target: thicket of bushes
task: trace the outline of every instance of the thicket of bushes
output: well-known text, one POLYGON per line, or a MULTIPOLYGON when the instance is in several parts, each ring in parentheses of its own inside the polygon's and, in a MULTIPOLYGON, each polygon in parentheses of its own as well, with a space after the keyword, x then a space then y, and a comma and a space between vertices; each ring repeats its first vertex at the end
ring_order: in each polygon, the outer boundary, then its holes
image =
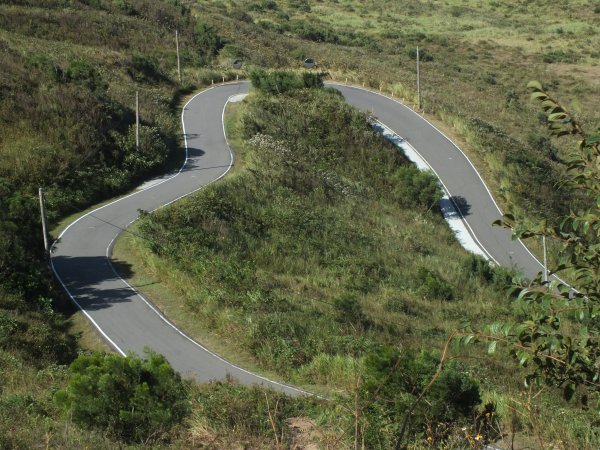
POLYGON ((172 429, 183 422, 190 413, 191 407, 188 397, 189 389, 171 367, 164 357, 147 350, 142 361, 137 355, 131 354, 126 358, 119 355, 109 355, 98 353, 90 355, 80 355, 69 367, 70 378, 67 388, 58 392, 55 397, 76 424, 87 428, 99 430, 116 439, 131 443, 148 444, 169 440, 172 429))
MULTIPOLYGON (((491 268, 484 269, 463 255, 436 208, 441 192, 431 175, 411 169, 403 155, 371 129, 368 116, 349 107, 337 91, 319 87, 307 88, 300 75, 261 72, 253 74, 259 87, 239 114, 234 138, 244 138, 241 161, 245 161, 245 170, 173 206, 145 216, 138 222, 136 244, 146 260, 160 259, 161 272, 153 275, 183 294, 189 312, 205 326, 225 336, 236 335, 235 343, 261 364, 296 382, 321 383, 351 395, 355 376, 382 381, 385 371, 368 362, 368 354, 386 359, 388 345, 438 343, 443 339, 444 324, 430 319, 439 313, 456 322, 469 304, 485 315, 501 314, 502 304, 494 306, 488 300, 495 295, 486 276, 496 271, 491 268), (420 271, 415 266, 413 244, 421 240, 420 271), (424 269, 444 259, 444 268, 424 269), (270 90, 275 83, 287 88, 270 90), (437 237, 423 240, 427 232, 437 237)), ((369 446, 389 447, 405 407, 416 399, 418 387, 435 372, 434 355, 394 354, 409 366, 418 365, 422 378, 393 382, 399 396, 374 396, 374 389, 365 389, 362 398, 369 411, 360 417, 369 446)), ((440 383, 439 407, 418 417, 410 428, 411 439, 426 433, 427 422, 450 424, 435 437, 444 440, 473 416, 480 400, 475 382, 458 367, 448 369, 448 379, 440 383), (459 394, 464 387, 466 399, 459 394)), ((351 419, 343 426, 353 427, 351 419)))
MULTIPOLYGON (((101 434, 84 432, 70 426, 50 398, 52 392, 64 386, 67 376, 58 365, 67 364, 77 356, 78 345, 67 317, 58 309, 64 295, 54 284, 44 256, 37 198, 38 186, 45 189, 48 218, 51 228, 60 219, 100 200, 124 191, 163 167, 178 148, 179 136, 178 103, 183 90, 175 81, 174 28, 178 27, 182 35, 182 59, 200 70, 202 64, 212 61, 216 32, 211 28, 194 30, 195 24, 187 9, 176 2, 130 0, 56 1, 29 0, 5 2, 0 6, 0 123, 0 281, 0 448, 29 448, 37 446, 45 439, 51 448, 93 448, 115 446, 101 434), (136 89, 140 91, 141 121, 140 148, 136 150, 133 127, 136 89)), ((200 81, 200 76, 190 74, 189 81, 200 81)))

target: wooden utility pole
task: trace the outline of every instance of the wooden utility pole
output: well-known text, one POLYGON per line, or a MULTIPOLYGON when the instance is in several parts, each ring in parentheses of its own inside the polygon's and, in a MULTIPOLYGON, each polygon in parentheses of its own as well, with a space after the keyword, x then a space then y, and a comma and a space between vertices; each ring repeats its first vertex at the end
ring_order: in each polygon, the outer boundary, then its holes
POLYGON ((49 253, 49 248, 47 232, 46 217, 44 202, 43 194, 43 190, 40 186, 39 191, 39 198, 41 218, 42 225, 43 237, 45 253, 47 256, 49 253))
POLYGON ((177 62, 178 78, 178 79, 181 84, 181 77, 180 58, 179 52, 178 35, 178 30, 176 29, 175 37, 176 43, 177 62))
POLYGON ((136 150, 139 150, 139 91, 136 91, 136 150))
POLYGON ((544 272, 543 277, 543 281, 546 282, 548 281, 547 257, 546 237, 545 235, 542 236, 543 254, 543 268, 544 272))
POLYGON ((421 107, 421 103, 420 82, 420 61, 419 52, 419 48, 417 45, 416 54, 416 60, 417 80, 417 102, 418 108, 420 111, 421 107))

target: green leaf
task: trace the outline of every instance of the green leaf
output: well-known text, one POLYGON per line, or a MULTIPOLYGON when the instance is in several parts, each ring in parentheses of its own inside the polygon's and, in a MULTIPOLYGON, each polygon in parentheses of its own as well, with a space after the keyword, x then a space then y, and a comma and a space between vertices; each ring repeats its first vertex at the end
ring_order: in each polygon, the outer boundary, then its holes
POLYGON ((548 120, 553 122, 554 121, 560 121, 568 117, 568 116, 566 113, 562 112, 555 112, 557 113, 553 113, 548 116, 548 120))
POLYGON ((488 354, 492 354, 495 352, 497 344, 497 341, 493 341, 489 343, 488 348, 488 354))
POLYGON ((548 97, 544 92, 536 91, 531 94, 531 99, 534 100, 547 101, 548 97))
POLYGON ((594 133, 586 137, 585 142, 588 145, 592 145, 597 143, 600 142, 600 133, 594 133))
POLYGON ((536 80, 533 80, 528 82, 527 87, 528 89, 532 89, 542 91, 543 89, 543 88, 540 82, 536 80))
POLYGON ((563 396, 568 402, 572 399, 575 392, 575 388, 576 388, 575 384, 572 383, 568 383, 564 388, 563 392, 563 396))

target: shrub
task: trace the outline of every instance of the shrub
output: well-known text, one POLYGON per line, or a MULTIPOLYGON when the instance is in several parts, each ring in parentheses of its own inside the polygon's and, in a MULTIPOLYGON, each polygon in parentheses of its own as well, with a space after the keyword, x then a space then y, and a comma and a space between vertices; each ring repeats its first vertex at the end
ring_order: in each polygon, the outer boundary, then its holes
POLYGON ((419 292, 425 297, 437 298, 444 300, 452 300, 454 296, 453 289, 451 285, 439 275, 433 271, 421 266, 417 273, 417 282, 419 285, 419 292))
MULTIPOLYGON (((430 62, 434 60, 434 57, 425 49, 421 48, 420 50, 419 48, 419 60, 423 62, 430 62)), ((412 48, 413 49, 410 49, 408 53, 410 57, 410 58, 414 59, 417 55, 417 53, 416 49, 412 48)))
POLYGON ((360 328, 366 327, 368 325, 368 321, 365 316, 361 305, 358 299, 353 296, 348 295, 334 299, 334 304, 337 310, 337 317, 340 322, 355 325, 360 328))
POLYGON ((267 10, 275 10, 279 9, 277 3, 273 0, 260 0, 260 1, 253 3, 249 6, 249 9, 255 11, 259 12, 263 12, 267 10))
POLYGON ((293 90, 308 88, 319 88, 323 86, 324 73, 305 73, 299 75, 292 72, 282 71, 275 71, 269 72, 257 69, 250 72, 250 77, 253 87, 261 91, 272 94, 281 94, 293 90))
POLYGON ((120 139, 119 145, 123 161, 123 165, 134 177, 160 166, 166 159, 168 155, 168 148, 156 127, 140 126, 140 142, 139 149, 136 148, 135 131, 135 125, 131 125, 127 134, 120 139))
POLYGON ((75 82, 84 86, 93 91, 99 88, 106 88, 106 84, 102 80, 96 68, 89 62, 82 60, 77 60, 70 63, 64 74, 67 81, 75 82))
POLYGON ((437 206, 442 197, 442 191, 438 181, 433 173, 420 171, 415 165, 407 165, 398 168, 393 179, 394 183, 393 193, 395 198, 402 206, 409 207, 420 206, 429 210, 437 206))
MULTIPOLYGON (((381 430, 381 424, 389 423, 393 429, 402 421, 407 410, 427 384, 431 381, 439 363, 439 358, 433 353, 423 350, 419 351, 409 350, 401 352, 389 347, 382 347, 377 351, 370 353, 365 359, 365 382, 363 386, 363 395, 375 398, 368 419, 374 429, 370 433, 372 439, 379 439, 391 430, 381 430)), ((478 384, 472 379, 460 364, 452 362, 446 364, 439 377, 413 412, 409 434, 413 435, 426 430, 430 433, 446 434, 451 430, 441 424, 453 423, 457 427, 467 423, 474 415, 475 409, 481 402, 478 384)), ((435 438, 444 438, 439 435, 435 438)))
POLYGON ((154 83, 166 79, 166 78, 160 71, 158 62, 156 59, 138 52, 133 52, 129 58, 127 72, 132 79, 139 82, 150 82, 154 83))
POLYGON ((201 55, 210 57, 216 55, 225 45, 224 41, 211 25, 204 22, 198 22, 194 30, 194 40, 196 44, 200 49, 201 55))
POLYGON ((168 439, 170 430, 185 419, 190 411, 187 387, 163 356, 146 350, 146 361, 132 354, 125 358, 117 355, 97 353, 89 355, 80 355, 69 367, 70 378, 67 388, 56 393, 56 399, 69 413, 76 424, 88 428, 93 428, 106 431, 111 435, 126 442, 148 443, 168 439))
POLYGON ((580 60, 580 56, 571 51, 553 50, 543 55, 543 61, 550 64, 553 63, 576 63, 580 60))

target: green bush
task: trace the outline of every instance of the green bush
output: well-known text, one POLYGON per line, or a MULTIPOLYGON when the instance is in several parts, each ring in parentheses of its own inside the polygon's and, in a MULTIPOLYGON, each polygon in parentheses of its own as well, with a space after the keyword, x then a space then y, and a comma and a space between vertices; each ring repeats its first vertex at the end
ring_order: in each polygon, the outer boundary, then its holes
MULTIPOLYGON (((419 52, 419 60, 425 62, 430 62, 434 60, 434 57, 425 49, 420 47, 419 52)), ((417 55, 417 53, 416 49, 412 48, 408 51, 408 54, 411 59, 415 59, 417 55)))
POLYGON ((557 50, 553 50, 544 54, 542 58, 545 63, 553 64, 551 63, 577 63, 581 59, 580 56, 572 51, 557 50))
POLYGON ((126 358, 112 354, 95 353, 90 355, 80 355, 69 367, 69 382, 66 389, 58 392, 55 397, 57 401, 70 415, 75 423, 83 427, 98 429, 126 442, 145 443, 168 440, 170 431, 190 414, 190 404, 188 400, 188 389, 178 373, 174 371, 164 357, 148 350, 144 361, 132 353, 126 358))
POLYGON ((133 52, 128 59, 128 64, 127 73, 134 81, 155 83, 161 81, 168 79, 162 74, 157 60, 153 57, 137 52, 133 52))
POLYGON ((420 267, 417 272, 416 280, 417 282, 419 292, 426 298, 435 298, 445 300, 452 300, 454 297, 454 291, 452 286, 438 274, 432 270, 428 269, 424 267, 420 267))
POLYGON ((421 171, 415 166, 411 164, 398 168, 394 176, 394 189, 393 193, 396 200, 402 205, 408 207, 415 207, 413 206, 423 207, 429 210, 437 208, 442 196, 442 190, 436 177, 433 173, 421 171))
POLYGON ((465 271, 482 282, 493 285, 498 289, 503 290, 509 287, 511 283, 514 274, 512 271, 503 267, 490 264, 490 262, 481 256, 471 254, 463 263, 463 267, 465 271))
MULTIPOLYGON (((398 428, 409 408, 432 379, 439 364, 439 358, 434 354, 424 350, 418 351, 413 350, 399 351, 390 347, 382 347, 367 356, 365 362, 365 383, 362 388, 362 395, 374 401, 369 409, 367 418, 371 425, 370 439, 378 440, 387 438, 391 441, 396 436, 394 431, 398 428), (390 424, 386 431, 380 427, 384 424, 390 424)), ((424 398, 415 408, 410 420, 409 435, 413 437, 425 431, 430 435, 438 433, 437 440, 450 433, 449 425, 457 428, 472 421, 475 415, 475 409, 481 402, 478 384, 474 381, 460 364, 453 361, 447 363, 439 376, 424 398)))
POLYGON ((301 76, 293 72, 283 71, 275 71, 269 72, 257 69, 250 72, 250 77, 253 87, 261 91, 272 94, 282 94, 292 90, 308 88, 318 88, 323 86, 323 79, 326 74, 322 73, 303 73, 301 76))
POLYGON ((168 155, 169 150, 157 127, 140 126, 139 149, 136 148, 135 125, 131 125, 127 134, 120 139, 119 144, 119 148, 122 156, 123 166, 134 177, 148 172, 164 163, 168 155))
POLYGON ((199 49, 200 54, 205 57, 210 57, 214 56, 224 47, 225 43, 219 34, 218 34, 213 26, 205 22, 198 22, 195 27, 194 32, 194 40, 196 45, 199 49))
POLYGON ((71 81, 83 85, 93 91, 99 88, 106 88, 106 84, 102 80, 99 73, 92 63, 82 60, 77 60, 70 63, 64 75, 67 81, 71 81))

